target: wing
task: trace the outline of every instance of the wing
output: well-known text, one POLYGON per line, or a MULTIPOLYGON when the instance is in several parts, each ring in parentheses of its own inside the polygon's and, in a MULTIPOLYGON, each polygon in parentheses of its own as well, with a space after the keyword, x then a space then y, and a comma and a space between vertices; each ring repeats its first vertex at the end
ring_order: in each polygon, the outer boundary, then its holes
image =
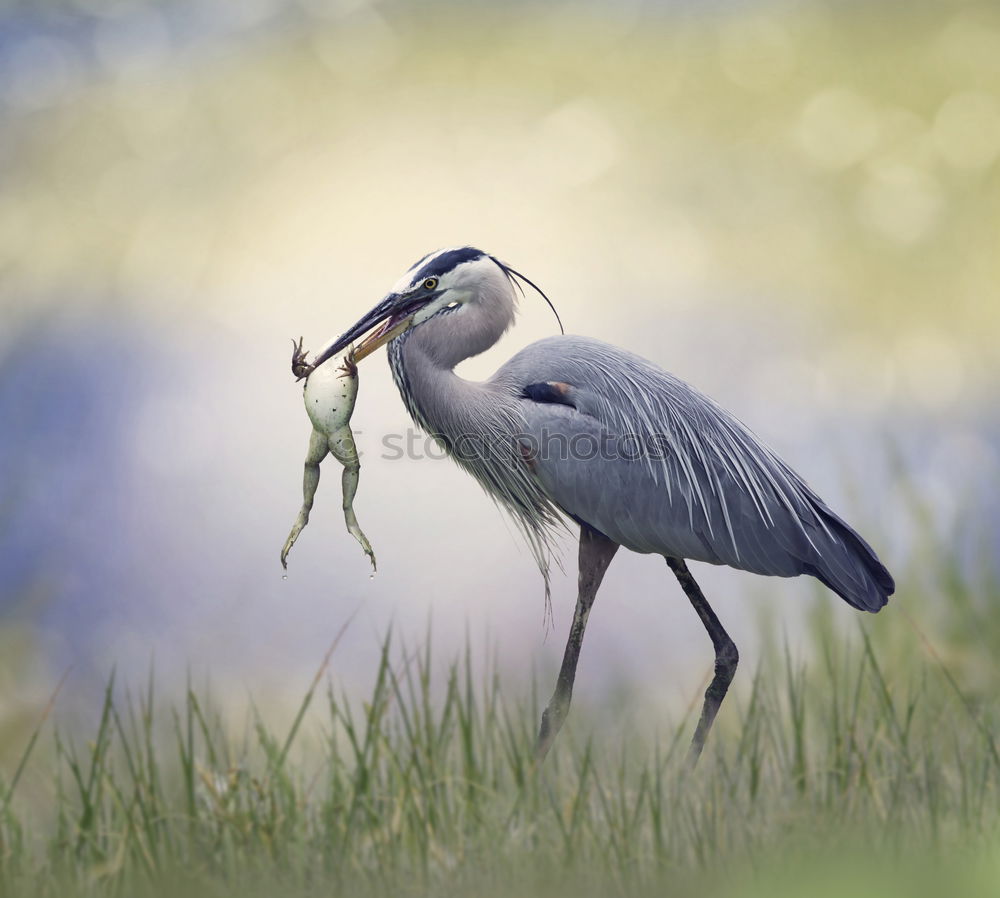
POLYGON ((497 373, 494 384, 522 396, 530 463, 542 486, 561 508, 629 548, 736 567, 756 573, 783 576, 814 575, 858 609, 878 611, 895 588, 891 577, 868 544, 834 512, 780 459, 733 416, 687 384, 640 357, 596 340, 578 337, 553 337, 528 346, 497 373))

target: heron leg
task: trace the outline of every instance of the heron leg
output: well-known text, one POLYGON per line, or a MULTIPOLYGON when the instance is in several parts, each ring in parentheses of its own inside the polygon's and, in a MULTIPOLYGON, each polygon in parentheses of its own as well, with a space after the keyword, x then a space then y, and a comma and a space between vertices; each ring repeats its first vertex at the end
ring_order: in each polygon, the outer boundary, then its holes
POLYGON ((358 487, 360 471, 360 462, 353 436, 348 427, 345 434, 341 429, 330 441, 330 450, 344 467, 342 475, 342 506, 348 531, 359 543, 372 564, 373 570, 377 569, 375 555, 367 538, 361 529, 353 508, 353 503, 358 487))
POLYGON ((708 603, 683 559, 666 557, 667 563, 675 575, 710 636, 715 652, 714 675, 705 693, 702 711, 687 757, 688 765, 694 766, 701 754, 707 736, 737 669, 739 654, 737 648, 708 603))
POLYGON ((606 571, 620 545, 584 523, 581 527, 579 554, 579 573, 578 598, 560 671, 554 693, 542 716, 536 748, 536 760, 540 762, 544 759, 561 727, 569 710, 578 659, 589 614, 606 571))
POLYGON ((292 529, 287 538, 281 552, 281 562, 283 567, 287 569, 287 556, 302 530, 307 524, 320 478, 320 463, 326 456, 328 452, 327 441, 325 435, 313 429, 304 465, 303 484, 303 503, 292 529))

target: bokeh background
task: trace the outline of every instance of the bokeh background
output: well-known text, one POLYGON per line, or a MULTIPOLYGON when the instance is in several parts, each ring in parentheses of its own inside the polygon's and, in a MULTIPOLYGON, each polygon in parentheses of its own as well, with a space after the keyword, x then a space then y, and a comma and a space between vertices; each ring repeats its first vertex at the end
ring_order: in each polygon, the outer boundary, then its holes
MULTIPOLYGON (((341 522, 338 478, 329 461, 313 517, 283 578, 277 555, 296 512, 309 425, 287 366, 292 335, 314 349, 366 312, 413 261, 439 246, 475 244, 508 261, 547 290, 569 330, 630 347, 705 390, 749 424, 874 543, 901 586, 878 626, 902 627, 908 614, 953 650, 998 632, 987 603, 966 619, 910 594, 956 574, 996 583, 1000 466, 1000 7, 991 2, 695 2, 489 3, 53 0, 0 5, 0 723, 12 726, 38 705, 67 670, 70 693, 102 682, 112 668, 131 679, 154 667, 162 685, 207 677, 221 693, 279 705, 301 692, 335 633, 357 611, 333 663, 340 682, 368 684, 386 631, 418 644, 428 629, 445 658, 466 643, 490 647, 511 679, 556 667, 575 598, 575 553, 567 538, 566 574, 554 579, 555 630, 545 631, 542 584, 526 550, 477 486, 447 460, 384 458, 382 439, 411 428, 381 356, 364 363, 355 424, 364 457, 357 511, 381 561, 376 577, 341 522)), ((650 702, 689 699, 711 665, 710 643, 659 558, 620 555, 593 615, 577 692, 593 697, 645 686, 650 702)), ((749 659, 759 647, 760 616, 790 639, 819 607, 850 628, 858 615, 808 580, 779 581, 700 566, 705 590, 749 659)), ((556 330, 550 311, 529 294, 517 329, 463 372, 483 377, 522 345, 556 330)))

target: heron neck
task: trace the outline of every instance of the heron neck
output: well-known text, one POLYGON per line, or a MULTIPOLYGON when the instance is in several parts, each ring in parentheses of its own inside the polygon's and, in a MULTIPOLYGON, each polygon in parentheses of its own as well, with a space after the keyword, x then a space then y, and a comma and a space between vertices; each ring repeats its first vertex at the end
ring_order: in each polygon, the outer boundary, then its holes
POLYGON ((408 411, 417 423, 430 433, 442 437, 453 445, 459 440, 471 434, 481 435, 487 426, 504 418, 504 408, 511 400, 489 383, 470 381, 454 373, 452 360, 443 361, 430 352, 421 340, 413 339, 420 334, 415 333, 390 345, 389 357, 395 381, 408 411))
POLYGON ((514 386, 501 375, 481 383, 467 380, 454 373, 456 363, 493 345, 513 320, 513 302, 505 314, 469 315, 463 312, 427 322, 389 342, 388 355, 396 385, 411 416, 425 430, 439 439, 455 462, 473 476, 491 497, 511 514, 524 535, 538 565, 548 583, 549 531, 558 521, 558 512, 524 463, 516 437, 526 426, 514 386))

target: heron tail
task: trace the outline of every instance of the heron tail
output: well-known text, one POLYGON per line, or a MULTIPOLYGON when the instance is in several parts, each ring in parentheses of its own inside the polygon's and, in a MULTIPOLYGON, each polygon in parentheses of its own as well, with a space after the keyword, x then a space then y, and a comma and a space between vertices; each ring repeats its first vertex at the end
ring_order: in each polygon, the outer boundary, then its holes
POLYGON ((852 606, 860 610, 878 612, 886 603, 895 590, 894 579, 870 545, 851 527, 820 501, 815 509, 828 528, 832 545, 823 549, 814 564, 808 563, 804 566, 804 572, 818 579, 852 606))

